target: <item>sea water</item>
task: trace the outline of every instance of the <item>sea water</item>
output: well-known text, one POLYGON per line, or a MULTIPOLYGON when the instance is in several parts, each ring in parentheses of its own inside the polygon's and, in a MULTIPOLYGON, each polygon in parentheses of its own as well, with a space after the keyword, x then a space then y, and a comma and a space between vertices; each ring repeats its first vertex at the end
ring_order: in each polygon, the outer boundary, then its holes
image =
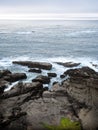
MULTIPOLYGON (((92 62, 94 64, 98 64, 98 21, 96 20, 86 21, 88 20, 72 20, 68 21, 68 20, 64 21, 60 20, 56 21, 50 20, 38 20, 40 21, 32 20, 2 20, 0 22, 0 69, 8 69, 12 71, 13 72, 24 72, 28 75, 27 81, 31 81, 33 77, 34 78, 39 74, 33 73, 28 73, 28 68, 23 66, 15 65, 12 64, 12 61, 36 61, 40 62, 44 61, 49 62, 53 64, 53 68, 50 72, 55 72, 59 75, 56 79, 54 77, 54 81, 56 80, 60 80, 59 76, 61 74, 68 69, 62 66, 56 64, 55 62, 67 62, 71 61, 82 64, 78 67, 84 66, 88 66, 92 68, 96 71, 98 71, 98 67, 92 66, 92 62)), ((44 70, 42 74, 47 75, 47 71, 44 70)))

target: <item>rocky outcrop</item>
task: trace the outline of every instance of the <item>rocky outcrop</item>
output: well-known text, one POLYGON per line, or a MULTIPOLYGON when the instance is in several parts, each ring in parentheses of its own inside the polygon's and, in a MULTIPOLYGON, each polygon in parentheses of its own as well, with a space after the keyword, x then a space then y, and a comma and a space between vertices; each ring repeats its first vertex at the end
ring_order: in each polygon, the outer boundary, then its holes
MULTIPOLYGON (((93 130, 97 130, 98 126, 98 102, 97 104, 98 98, 98 73, 88 67, 82 67, 84 68, 72 69, 68 70, 62 75, 67 76, 68 74, 68 78, 61 83, 57 82, 57 81, 53 83, 52 87, 48 89, 49 88, 42 85, 45 84, 49 84, 50 82, 50 77, 42 75, 38 76, 34 79, 33 79, 31 83, 26 83, 20 82, 15 85, 11 90, 4 92, 3 89, 1 95, 0 100, 0 130, 14 130, 12 129, 19 130, 45 130, 47 129, 43 126, 43 122, 45 124, 55 125, 59 125, 61 117, 62 118, 63 117, 71 119, 73 121, 80 121, 82 124, 83 130, 87 130, 91 129, 93 130)), ((10 73, 6 76, 11 75, 10 73)))
POLYGON ((3 77, 3 79, 9 82, 15 82, 19 80, 26 79, 27 77, 25 73, 13 73, 11 74, 10 74, 6 76, 3 77))
POLYGON ((13 61, 13 64, 16 64, 24 66, 28 66, 30 68, 37 68, 41 69, 50 70, 52 69, 52 64, 44 62, 39 62, 25 61, 13 61))
POLYGON ((64 82, 63 83, 64 86, 66 86, 66 90, 69 94, 80 102, 84 103, 88 105, 97 107, 98 109, 98 73, 88 67, 82 67, 84 68, 77 69, 73 69, 67 70, 64 74, 71 76, 64 82))
POLYGON ((76 67, 80 65, 80 63, 67 62, 63 63, 64 62, 56 62, 56 63, 65 67, 70 67, 68 68, 72 67, 76 67))
POLYGON ((69 75, 69 78, 67 80, 63 81, 63 87, 65 87, 66 91, 72 98, 76 100, 80 103, 82 103, 86 105, 87 106, 86 108, 82 108, 79 112, 78 110, 78 115, 82 123, 84 130, 90 130, 88 129, 95 130, 98 128, 98 123, 97 125, 98 119, 98 73, 91 69, 92 68, 86 67, 82 67, 84 68, 76 69, 72 69, 68 70, 63 74, 68 75, 69 75))
POLYGON ((0 93, 3 93, 5 89, 6 88, 13 82, 15 82, 19 80, 26 79, 27 77, 25 73, 13 73, 8 70, 0 70, 0 93))
POLYGON ((48 91, 43 91, 46 89, 43 89, 40 85, 40 83, 28 83, 25 84, 19 83, 11 90, 5 93, 6 98, 2 98, 2 102, 0 105, 0 111, 1 115, 0 120, 0 130, 7 130, 5 129, 12 130, 12 129, 19 130, 38 130, 43 129, 41 130, 46 130, 46 129, 43 125, 43 123, 48 124, 55 125, 59 125, 61 117, 67 117, 71 119, 72 120, 79 120, 75 113, 74 114, 74 110, 67 97, 65 92, 62 90, 58 90, 51 92, 47 90, 48 91), (22 92, 19 92, 19 87, 20 89, 22 85, 24 89, 22 92), (37 85, 39 84, 39 86, 37 85), (16 95, 13 95, 14 94, 16 95), (8 95, 10 96, 7 96, 8 95))
POLYGON ((41 69, 29 69, 28 72, 40 73, 42 72, 41 69))
POLYGON ((2 97, 2 98, 6 99, 4 98, 8 98, 21 95, 22 94, 23 94, 33 91, 31 92, 35 91, 33 92, 38 92, 38 91, 43 89, 43 85, 39 82, 25 83, 19 82, 18 84, 14 86, 11 90, 4 93, 2 97))
POLYGON ((50 82, 50 78, 46 76, 41 75, 37 76, 34 80, 33 78, 32 82, 39 82, 43 84, 49 84, 50 82))

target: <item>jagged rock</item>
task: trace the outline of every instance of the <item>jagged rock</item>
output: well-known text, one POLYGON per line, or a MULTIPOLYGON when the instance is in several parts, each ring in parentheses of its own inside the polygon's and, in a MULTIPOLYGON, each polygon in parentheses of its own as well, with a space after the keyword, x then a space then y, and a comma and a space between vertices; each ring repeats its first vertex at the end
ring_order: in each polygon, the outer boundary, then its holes
POLYGON ((3 77, 3 79, 9 82, 14 82, 20 80, 28 78, 27 77, 25 73, 13 73, 8 75, 3 77))
POLYGON ((29 72, 40 73, 42 72, 41 69, 29 69, 28 73, 29 72))
POLYGON ((16 64, 24 66, 28 66, 30 68, 37 68, 41 69, 50 70, 52 69, 52 64, 44 62, 39 62, 25 61, 13 61, 13 64, 16 64))
POLYGON ((18 84, 14 86, 11 90, 4 93, 2 98, 8 98, 16 96, 30 92, 32 92, 30 91, 37 93, 35 92, 39 92, 38 91, 43 89, 43 85, 39 82, 25 83, 19 82, 18 84))
POLYGON ((65 67, 76 67, 80 65, 80 63, 67 62, 64 63, 60 62, 56 62, 56 63, 65 67))
POLYGON ((55 73, 47 73, 48 75, 48 77, 57 77, 57 74, 55 73))
POLYGON ((67 87, 66 88, 66 90, 68 93, 70 95, 80 102, 87 104, 85 105, 89 105, 93 107, 94 107, 94 106, 98 108, 98 102, 97 104, 98 100, 98 73, 88 67, 82 67, 84 68, 76 69, 71 69, 66 71, 65 74, 69 75, 70 77, 66 80, 63 82, 63 86, 67 87))
POLYGON ((98 74, 92 69, 88 67, 83 67, 79 69, 72 69, 68 70, 65 72, 63 73, 66 75, 68 75, 72 77, 80 77, 87 78, 85 77, 90 78, 88 77, 97 78, 98 76, 98 74))
POLYGON ((33 78, 32 82, 41 82, 43 84, 49 84, 50 82, 50 78, 46 76, 41 75, 37 76, 34 80, 33 78))

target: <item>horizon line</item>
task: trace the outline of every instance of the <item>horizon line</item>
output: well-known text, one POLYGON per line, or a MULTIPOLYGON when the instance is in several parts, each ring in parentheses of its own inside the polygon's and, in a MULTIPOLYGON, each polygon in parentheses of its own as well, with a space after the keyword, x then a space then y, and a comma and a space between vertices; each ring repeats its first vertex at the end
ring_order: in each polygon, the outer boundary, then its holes
POLYGON ((19 14, 15 13, 17 14, 13 13, 15 14, 11 13, 13 14, 0 14, 0 20, 98 20, 98 13, 61 13, 63 14, 57 13, 59 14, 55 13, 35 13, 25 14, 21 13, 23 14, 19 14))

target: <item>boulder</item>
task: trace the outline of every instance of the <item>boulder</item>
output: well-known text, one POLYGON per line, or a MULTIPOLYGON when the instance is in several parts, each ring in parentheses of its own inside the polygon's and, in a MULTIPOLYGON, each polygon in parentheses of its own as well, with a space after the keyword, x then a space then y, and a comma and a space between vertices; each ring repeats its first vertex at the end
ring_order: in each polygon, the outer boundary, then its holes
POLYGON ((68 68, 72 67, 76 67, 80 65, 80 63, 67 62, 63 63, 64 62, 56 62, 56 63, 65 67, 70 67, 68 68))
POLYGON ((30 68, 37 68, 41 69, 50 70, 52 69, 52 64, 44 62, 39 62, 25 61, 13 61, 13 64, 16 64, 24 66, 28 66, 30 68))
POLYGON ((6 76, 5 75, 3 79, 9 82, 15 82, 19 80, 26 79, 27 77, 25 73, 12 73, 14 74, 10 74, 6 76))
POLYGON ((43 84, 49 84, 50 82, 50 78, 46 76, 41 75, 37 76, 34 80, 33 78, 32 82, 39 82, 43 84))
POLYGON ((40 73, 42 72, 41 69, 29 69, 28 72, 40 73))
POLYGON ((57 74, 55 73, 47 73, 48 77, 57 77, 57 74))

